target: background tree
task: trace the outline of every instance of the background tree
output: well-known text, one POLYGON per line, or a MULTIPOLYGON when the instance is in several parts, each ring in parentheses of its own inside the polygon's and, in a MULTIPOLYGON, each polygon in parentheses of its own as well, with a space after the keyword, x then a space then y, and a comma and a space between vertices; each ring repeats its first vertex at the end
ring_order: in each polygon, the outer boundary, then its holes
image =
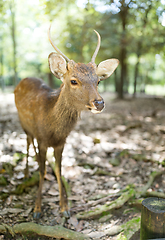
POLYGON ((162 44, 160 37, 160 33, 165 29, 159 21, 159 16, 157 13, 157 11, 161 5, 159 1, 148 1, 144 3, 143 1, 136 1, 135 9, 132 9, 133 13, 132 16, 135 17, 131 20, 135 22, 134 27, 131 32, 132 36, 132 47, 130 50, 131 53, 135 52, 137 61, 136 59, 134 74, 134 87, 133 94, 135 98, 136 93, 137 83, 138 79, 140 79, 139 73, 140 59, 151 52, 153 52, 153 55, 159 52, 158 48, 163 45, 162 44))
POLYGON ((5 85, 4 87, 5 82, 4 79, 4 36, 5 38, 4 31, 4 27, 5 23, 4 19, 5 13, 5 5, 4 1, 0 0, 0 27, 1 25, 0 30, 0 85, 3 91, 4 91, 5 85))
POLYGON ((159 85, 163 84, 164 60, 164 11, 164 2, 157 0, 144 1, 140 0, 109 0, 99 1, 90 0, 86 1, 66 0, 57 1, 51 0, 30 1, 22 0, 0 0, 1 13, 0 20, 0 39, 1 43, 0 50, 0 63, 1 79, 5 79, 5 85, 15 85, 17 81, 26 76, 37 76, 45 79, 52 87, 60 85, 60 81, 54 78, 50 72, 48 67, 47 58, 52 49, 47 37, 47 32, 50 22, 53 22, 51 30, 52 37, 57 46, 71 59, 80 62, 89 62, 95 48, 97 38, 93 31, 94 28, 99 32, 102 38, 101 47, 100 51, 96 59, 96 63, 112 57, 120 59, 120 65, 111 78, 106 80, 98 87, 102 90, 111 91, 113 90, 117 92, 119 98, 123 98, 125 92, 131 93, 135 94, 146 86, 146 91, 148 91, 148 85, 152 90, 151 84, 159 85))
POLYGON ((13 80, 13 85, 16 86, 18 82, 17 69, 17 50, 16 33, 16 22, 15 18, 16 12, 16 7, 15 0, 10 0, 9 3, 9 8, 11 16, 11 21, 10 19, 11 25, 10 23, 11 36, 13 47, 13 69, 14 73, 13 80))
POLYGON ((111 26, 113 21, 112 20, 114 15, 116 16, 117 24, 116 28, 117 30, 113 36, 120 41, 116 42, 119 49, 118 57, 120 60, 121 71, 119 80, 117 84, 116 89, 118 93, 118 98, 123 98, 124 92, 128 92, 128 88, 130 84, 130 80, 129 59, 130 56, 135 53, 137 58, 137 62, 135 63, 134 84, 134 91, 136 94, 136 87, 138 75, 139 67, 140 56, 150 52, 154 45, 155 53, 158 51, 158 46, 162 45, 161 41, 158 37, 164 28, 161 23, 160 18, 162 16, 164 9, 162 2, 153 0, 144 2, 145 1, 127 0, 120 0, 116 1, 105 1, 105 5, 109 6, 108 10, 106 14, 110 16, 107 20, 111 26), (156 46, 154 41, 157 41, 156 46))

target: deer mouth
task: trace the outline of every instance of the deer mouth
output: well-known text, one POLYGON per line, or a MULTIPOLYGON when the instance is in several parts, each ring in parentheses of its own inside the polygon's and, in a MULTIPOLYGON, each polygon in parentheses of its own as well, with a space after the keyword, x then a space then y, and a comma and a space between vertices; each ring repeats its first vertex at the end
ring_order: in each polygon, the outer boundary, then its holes
POLYGON ((95 114, 101 113, 103 109, 101 110, 91 109, 91 112, 95 114))

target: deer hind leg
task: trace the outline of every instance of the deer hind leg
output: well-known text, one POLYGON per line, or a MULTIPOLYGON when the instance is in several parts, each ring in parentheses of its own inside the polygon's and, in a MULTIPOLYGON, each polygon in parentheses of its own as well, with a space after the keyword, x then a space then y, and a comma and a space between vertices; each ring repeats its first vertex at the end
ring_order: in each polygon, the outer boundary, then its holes
POLYGON ((59 148, 55 148, 54 151, 55 161, 56 159, 55 164, 55 172, 58 184, 59 189, 60 201, 60 205, 61 211, 64 217, 68 218, 70 215, 69 211, 68 210, 68 204, 66 191, 61 178, 61 164, 62 158, 63 146, 59 148))
POLYGON ((28 161, 29 153, 29 149, 31 142, 33 145, 34 150, 35 152, 37 162, 38 160, 38 156, 36 148, 34 144, 34 138, 28 134, 26 132, 27 136, 27 153, 26 162, 26 166, 24 172, 25 178, 28 178, 29 176, 29 170, 28 161))
POLYGON ((28 178, 29 176, 29 169, 28 164, 29 150, 30 144, 32 143, 33 139, 30 135, 27 134, 27 151, 26 162, 26 166, 24 172, 25 178, 28 178))
POLYGON ((33 217, 36 219, 40 218, 41 212, 41 204, 42 192, 42 188, 44 180, 45 169, 46 153, 46 149, 41 149, 39 145, 38 161, 39 165, 39 170, 40 176, 38 192, 36 198, 35 206, 34 211, 33 217))
POLYGON ((34 143, 34 137, 32 140, 32 144, 34 149, 36 160, 38 163, 39 165, 39 161, 38 156, 39 156, 37 150, 37 149, 34 143))

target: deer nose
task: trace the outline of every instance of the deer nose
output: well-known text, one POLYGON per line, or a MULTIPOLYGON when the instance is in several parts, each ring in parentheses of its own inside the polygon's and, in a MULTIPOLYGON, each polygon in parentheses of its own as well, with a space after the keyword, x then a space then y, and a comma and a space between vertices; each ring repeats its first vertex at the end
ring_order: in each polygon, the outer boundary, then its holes
POLYGON ((104 107, 104 103, 103 99, 101 100, 97 100, 95 99, 93 103, 94 103, 94 104, 97 109, 97 111, 101 111, 104 107))

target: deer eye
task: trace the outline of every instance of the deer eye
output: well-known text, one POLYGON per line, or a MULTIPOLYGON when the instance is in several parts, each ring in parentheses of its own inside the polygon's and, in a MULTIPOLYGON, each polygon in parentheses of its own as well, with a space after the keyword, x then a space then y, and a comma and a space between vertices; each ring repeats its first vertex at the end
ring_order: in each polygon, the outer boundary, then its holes
POLYGON ((99 85, 100 81, 99 80, 97 84, 99 85))
POLYGON ((70 81, 72 85, 77 85, 78 83, 76 80, 72 80, 70 81))

